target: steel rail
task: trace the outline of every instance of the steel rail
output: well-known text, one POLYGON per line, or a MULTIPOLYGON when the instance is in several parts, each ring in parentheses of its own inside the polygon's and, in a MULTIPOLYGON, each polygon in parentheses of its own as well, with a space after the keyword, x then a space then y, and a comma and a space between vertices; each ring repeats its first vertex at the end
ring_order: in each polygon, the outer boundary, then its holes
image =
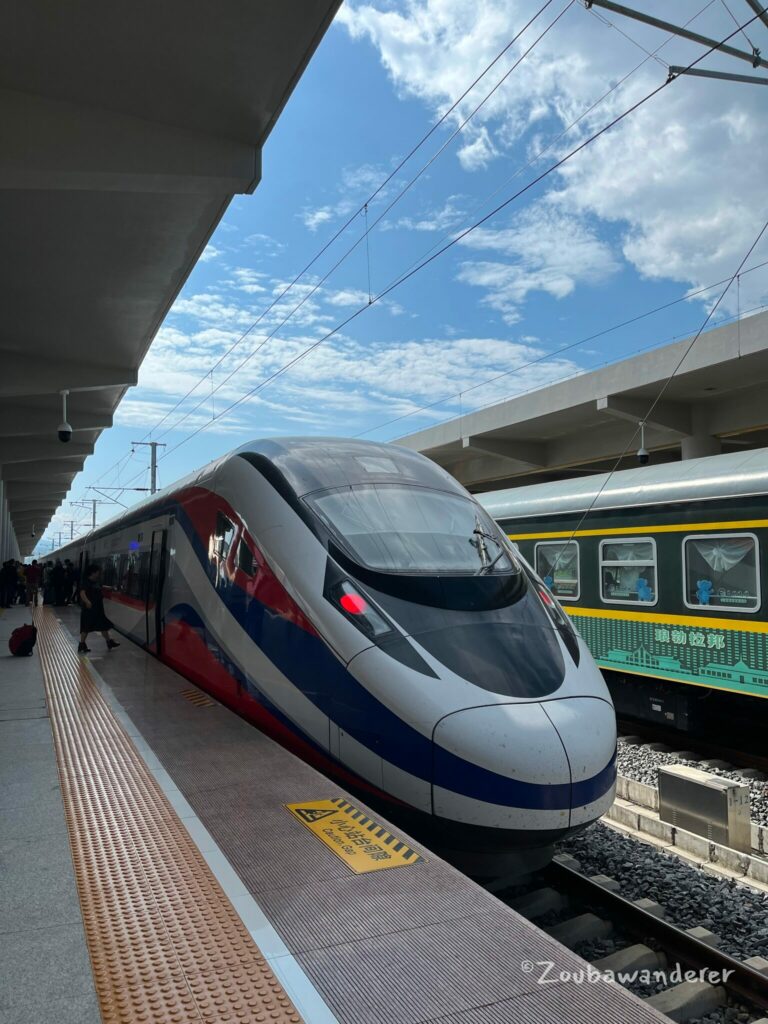
POLYGON ((763 1010, 768 1009, 768 976, 755 969, 690 935, 683 929, 643 909, 625 897, 611 891, 571 868, 554 861, 545 869, 544 876, 550 878, 559 889, 576 893, 581 900, 604 906, 621 928, 640 938, 650 937, 659 943, 665 953, 673 955, 676 959, 694 969, 717 972, 724 979, 721 983, 728 991, 763 1010))

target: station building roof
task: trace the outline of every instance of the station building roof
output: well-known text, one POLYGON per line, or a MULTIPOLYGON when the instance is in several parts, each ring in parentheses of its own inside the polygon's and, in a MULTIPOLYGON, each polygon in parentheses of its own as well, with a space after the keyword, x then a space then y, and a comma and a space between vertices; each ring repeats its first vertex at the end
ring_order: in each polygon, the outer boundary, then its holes
POLYGON ((45 0, 15 3, 0 38, 0 260, 0 305, 3 315, 0 342, 0 503, 5 514, 4 556, 8 556, 8 517, 23 554, 31 550, 57 508, 128 387, 136 383, 138 368, 157 330, 234 194, 252 192, 261 177, 261 148, 336 11, 341 0, 169 0, 111 4, 90 0, 60 4, 45 0), (69 445, 57 440, 62 389, 69 389, 68 419, 75 431, 69 445))
MULTIPOLYGON (((630 448, 618 468, 636 467, 637 429, 691 342, 688 338, 510 399, 399 439, 398 443, 425 454, 452 473, 470 490, 479 492, 610 471, 628 444, 630 448)), ((768 446, 768 311, 701 334, 646 422, 645 443, 654 464, 698 458, 714 454, 768 446)))

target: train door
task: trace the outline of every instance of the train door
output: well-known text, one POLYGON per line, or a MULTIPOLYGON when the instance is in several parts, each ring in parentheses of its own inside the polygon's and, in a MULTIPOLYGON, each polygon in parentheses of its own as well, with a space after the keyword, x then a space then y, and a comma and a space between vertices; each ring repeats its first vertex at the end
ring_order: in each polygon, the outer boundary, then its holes
POLYGON ((145 611, 146 629, 146 642, 147 648, 157 655, 161 654, 162 627, 161 620, 162 591, 165 574, 167 530, 163 529, 153 530, 152 537, 148 577, 147 581, 145 611))

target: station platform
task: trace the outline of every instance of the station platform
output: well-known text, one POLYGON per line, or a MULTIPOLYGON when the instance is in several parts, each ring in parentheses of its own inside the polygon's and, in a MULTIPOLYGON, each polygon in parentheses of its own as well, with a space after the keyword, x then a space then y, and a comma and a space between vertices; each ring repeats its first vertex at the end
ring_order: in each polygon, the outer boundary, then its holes
POLYGON ((553 974, 584 971, 583 961, 335 784, 126 639, 109 654, 101 637, 90 637, 92 652, 86 659, 76 654, 77 609, 35 608, 39 645, 28 659, 7 656, 7 637, 15 626, 30 620, 30 609, 7 609, 0 618, 0 1020, 4 1024, 134 1022, 161 1024, 280 1022, 315 1024, 498 1024, 512 1022, 659 1024, 664 1018, 616 985, 558 980, 541 984, 529 965, 552 961, 553 974))

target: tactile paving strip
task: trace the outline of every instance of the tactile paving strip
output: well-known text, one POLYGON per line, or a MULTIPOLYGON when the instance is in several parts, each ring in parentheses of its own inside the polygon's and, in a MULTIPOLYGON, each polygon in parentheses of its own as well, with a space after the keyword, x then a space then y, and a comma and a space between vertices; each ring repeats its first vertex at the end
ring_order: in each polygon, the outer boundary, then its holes
POLYGON ((103 1020, 108 1024, 256 1024, 301 1024, 302 1020, 150 772, 97 689, 86 662, 76 656, 69 637, 49 609, 40 608, 34 614, 58 763, 63 799, 88 946, 103 1020))
POLYGON ((200 691, 195 689, 180 690, 181 695, 186 699, 197 706, 202 707, 212 707, 216 705, 213 701, 200 691))

